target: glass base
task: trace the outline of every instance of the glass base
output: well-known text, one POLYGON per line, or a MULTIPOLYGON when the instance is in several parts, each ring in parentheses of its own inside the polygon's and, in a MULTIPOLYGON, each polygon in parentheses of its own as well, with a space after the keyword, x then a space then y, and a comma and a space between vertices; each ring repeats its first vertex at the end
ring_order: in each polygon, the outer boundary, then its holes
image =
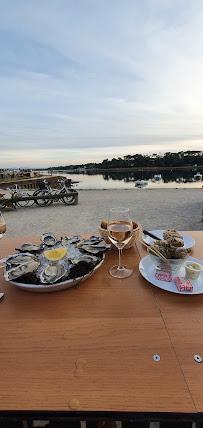
POLYGON ((126 266, 119 267, 117 264, 116 266, 114 266, 109 269, 109 273, 114 277, 119 278, 125 278, 129 277, 133 273, 133 269, 130 268, 126 266))

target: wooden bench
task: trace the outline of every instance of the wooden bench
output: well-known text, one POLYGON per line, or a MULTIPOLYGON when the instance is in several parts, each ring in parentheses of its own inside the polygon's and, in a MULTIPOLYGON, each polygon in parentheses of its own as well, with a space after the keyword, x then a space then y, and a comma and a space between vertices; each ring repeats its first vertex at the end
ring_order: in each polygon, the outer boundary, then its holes
MULTIPOLYGON (((61 193, 48 195, 42 196, 43 195, 37 196, 32 196, 32 195, 25 197, 18 196, 10 198, 1 198, 0 201, 0 207, 1 205, 4 209, 4 206, 13 204, 14 208, 16 208, 16 202, 21 201, 33 201, 35 202, 40 199, 41 200, 45 200, 50 199, 54 201, 54 200, 58 200, 64 198, 62 197, 74 196, 75 201, 74 204, 78 204, 78 192, 70 192, 72 191, 65 193, 61 193)), ((71 202, 70 205, 74 205, 71 202)))

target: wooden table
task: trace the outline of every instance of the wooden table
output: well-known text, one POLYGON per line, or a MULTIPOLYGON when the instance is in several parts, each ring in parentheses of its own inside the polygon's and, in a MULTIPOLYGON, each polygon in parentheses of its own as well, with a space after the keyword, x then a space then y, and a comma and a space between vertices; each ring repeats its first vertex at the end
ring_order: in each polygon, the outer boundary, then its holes
MULTIPOLYGON (((82 419, 87 417, 108 416, 117 420, 140 417, 184 418, 190 420, 197 420, 203 416, 203 364, 196 363, 193 355, 198 354, 203 357, 203 295, 188 296, 169 293, 149 284, 141 275, 138 268, 140 259, 146 255, 146 250, 139 242, 136 247, 123 251, 123 262, 135 268, 133 274, 129 279, 120 280, 109 276, 108 269, 118 261, 118 253, 114 250, 108 252, 101 268, 90 278, 80 285, 63 291, 51 293, 33 293, 22 290, 5 281, 1 269, 0 276, 0 292, 4 292, 5 296, 0 302, 0 365, 1 369, 0 392, 0 416, 16 414, 38 416, 47 412, 82 419), (160 362, 153 359, 154 353, 160 355, 160 362)), ((0 258, 14 253, 15 248, 25 242, 39 243, 41 238, 35 237, 4 239, 0 243, 0 258)), ((196 244, 192 251, 191 255, 203 260, 203 232, 185 232, 195 238, 196 244)))

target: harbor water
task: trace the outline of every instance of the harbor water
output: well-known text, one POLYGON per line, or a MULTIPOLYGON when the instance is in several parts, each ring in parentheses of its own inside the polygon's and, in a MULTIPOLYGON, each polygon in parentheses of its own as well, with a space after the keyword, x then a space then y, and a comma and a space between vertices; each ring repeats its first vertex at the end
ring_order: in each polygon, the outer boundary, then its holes
MULTIPOLYGON (((140 189, 173 188, 201 188, 203 184, 203 180, 194 178, 196 171, 165 170, 158 173, 151 171, 132 171, 134 172, 126 171, 120 171, 118 172, 110 171, 99 173, 94 173, 90 171, 84 173, 60 172, 61 175, 68 178, 77 183, 74 186, 77 190, 88 189, 140 189)), ((54 172, 54 174, 58 174, 58 172, 54 172)), ((201 169, 200 171, 202 175, 201 169)))

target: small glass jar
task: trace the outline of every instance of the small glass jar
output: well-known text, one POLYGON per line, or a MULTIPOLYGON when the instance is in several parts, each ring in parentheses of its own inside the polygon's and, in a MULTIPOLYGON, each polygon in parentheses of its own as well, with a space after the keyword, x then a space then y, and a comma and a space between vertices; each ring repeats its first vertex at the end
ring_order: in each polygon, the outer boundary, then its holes
POLYGON ((186 271, 186 277, 190 279, 194 280, 198 279, 199 276, 201 271, 203 268, 203 266, 195 262, 188 262, 185 267, 186 271))

